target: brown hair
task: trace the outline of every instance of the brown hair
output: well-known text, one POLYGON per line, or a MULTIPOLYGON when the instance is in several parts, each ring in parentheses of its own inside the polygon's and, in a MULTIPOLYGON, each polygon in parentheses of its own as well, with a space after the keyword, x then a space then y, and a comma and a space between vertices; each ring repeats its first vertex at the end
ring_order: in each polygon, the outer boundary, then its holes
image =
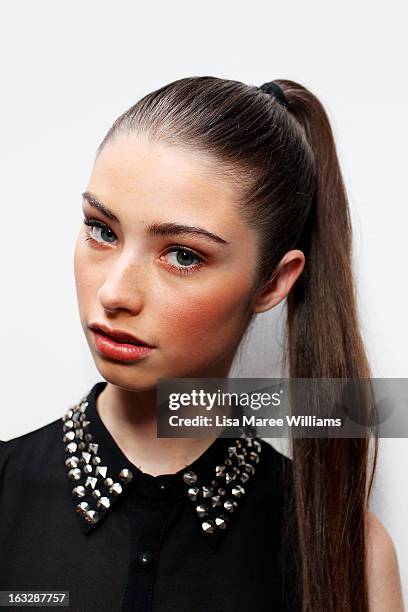
MULTIPOLYGON (((370 371, 359 328, 351 259, 351 227, 348 204, 331 128, 326 113, 318 99, 303 86, 288 80, 275 80, 285 95, 287 107, 275 96, 256 87, 232 80, 203 76, 176 80, 145 96, 117 119, 103 140, 98 150, 118 134, 136 132, 144 134, 150 139, 201 153, 218 162, 214 167, 227 179, 236 185, 239 209, 247 223, 258 230, 260 245, 253 290, 255 294, 273 274, 277 265, 287 251, 297 248, 305 253, 305 268, 287 297, 287 344, 284 364, 289 360, 289 378, 370 378, 370 371)), ((371 475, 368 479, 369 443, 367 438, 347 439, 293 439, 292 462, 295 514, 299 531, 303 608, 304 612, 368 612, 365 564, 365 515, 377 458, 377 438, 371 475)))

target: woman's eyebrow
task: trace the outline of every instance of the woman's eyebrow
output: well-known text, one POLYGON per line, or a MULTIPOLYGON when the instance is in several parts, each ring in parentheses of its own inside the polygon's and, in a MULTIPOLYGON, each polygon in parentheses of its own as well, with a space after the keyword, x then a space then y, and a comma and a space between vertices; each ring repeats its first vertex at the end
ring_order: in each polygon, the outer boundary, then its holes
POLYGON ((89 204, 91 206, 95 208, 109 219, 119 223, 118 217, 109 209, 96 198, 91 192, 85 191, 82 196, 89 204))
MULTIPOLYGON (((158 235, 162 236, 171 235, 199 235, 219 244, 228 244, 228 242, 219 236, 203 228, 170 222, 164 223, 153 223, 147 226, 146 230, 149 235, 158 235)), ((117 216, 91 193, 86 191, 81 196, 92 206, 111 220, 119 223, 119 220, 117 216)))

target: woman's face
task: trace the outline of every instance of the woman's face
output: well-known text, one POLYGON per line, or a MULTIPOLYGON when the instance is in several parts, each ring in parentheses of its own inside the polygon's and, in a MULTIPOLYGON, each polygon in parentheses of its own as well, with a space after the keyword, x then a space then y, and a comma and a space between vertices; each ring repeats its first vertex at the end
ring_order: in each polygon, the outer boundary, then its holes
POLYGON ((134 134, 119 136, 105 146, 95 162, 83 200, 83 214, 93 225, 82 225, 76 244, 74 262, 77 293, 81 323, 97 367, 105 380, 127 389, 146 390, 156 385, 158 378, 226 376, 248 320, 257 251, 256 233, 241 219, 234 201, 235 193, 232 186, 221 179, 203 156, 163 144, 150 143, 142 137, 134 134), (147 355, 134 361, 124 361, 110 357, 98 349, 94 332, 89 326, 101 324, 130 333, 154 347, 147 355), (165 224, 189 226, 210 232, 216 239, 200 233, 178 232, 165 224), (107 215, 95 206, 95 202, 101 203, 112 214, 107 215))

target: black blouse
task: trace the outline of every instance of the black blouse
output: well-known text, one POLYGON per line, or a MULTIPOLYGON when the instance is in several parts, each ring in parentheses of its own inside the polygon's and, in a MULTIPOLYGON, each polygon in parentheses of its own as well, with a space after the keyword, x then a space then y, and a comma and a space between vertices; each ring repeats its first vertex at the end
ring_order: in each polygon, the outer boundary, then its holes
POLYGON ((0 444, 0 591, 69 591, 69 610, 88 612, 112 612, 124 610, 146 612, 242 612, 300 611, 300 588, 297 535, 291 503, 291 461, 263 440, 244 436, 234 439, 219 437, 192 463, 176 473, 153 476, 143 472, 126 458, 100 419, 95 399, 107 384, 103 381, 95 384, 89 394, 57 420, 37 430, 0 444))

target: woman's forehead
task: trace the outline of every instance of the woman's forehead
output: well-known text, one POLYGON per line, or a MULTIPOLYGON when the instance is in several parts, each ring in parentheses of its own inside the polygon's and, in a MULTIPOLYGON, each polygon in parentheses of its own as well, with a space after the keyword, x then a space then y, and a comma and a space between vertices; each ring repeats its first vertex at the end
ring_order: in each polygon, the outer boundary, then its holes
POLYGON ((138 216, 141 212, 163 217, 170 215, 176 219, 210 225, 209 230, 223 234, 249 230, 239 212, 237 204, 237 191, 231 183, 222 178, 215 162, 198 153, 161 143, 152 143, 141 137, 132 135, 118 137, 104 147, 95 162, 87 189, 109 206, 119 218, 128 219, 133 216, 138 216))

